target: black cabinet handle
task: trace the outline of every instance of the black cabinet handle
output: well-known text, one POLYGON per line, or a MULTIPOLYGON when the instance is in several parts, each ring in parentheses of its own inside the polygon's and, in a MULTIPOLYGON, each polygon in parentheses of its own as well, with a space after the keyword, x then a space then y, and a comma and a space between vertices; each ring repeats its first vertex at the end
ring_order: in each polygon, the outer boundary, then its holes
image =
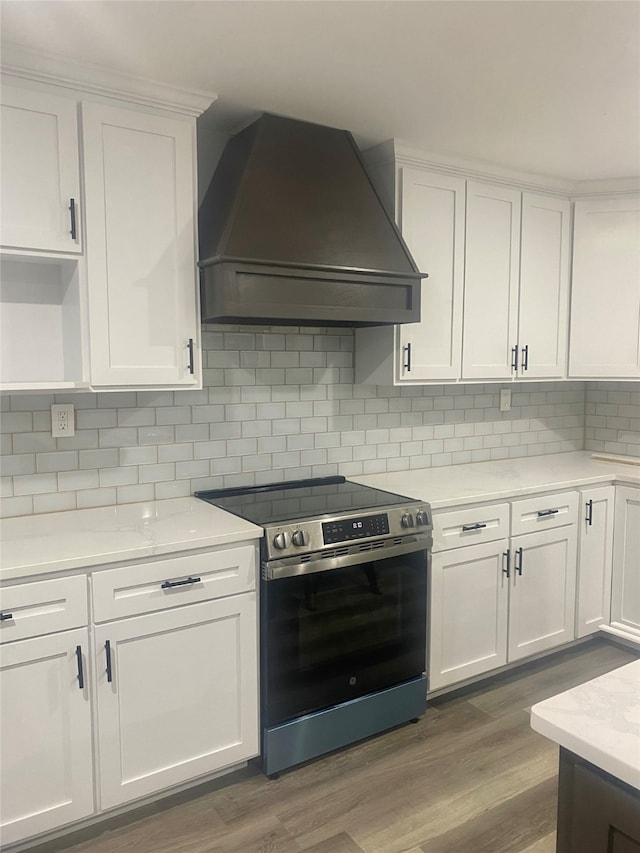
POLYGON ((166 581, 161 584, 161 589, 169 589, 186 585, 194 584, 202 582, 200 577, 193 577, 189 576, 188 578, 182 580, 176 581, 166 581))
POLYGON ((515 563, 514 567, 516 572, 521 576, 523 567, 523 547, 516 549, 515 554, 516 555, 515 559, 515 563))
POLYGON ((112 674, 111 651, 111 645, 109 640, 106 640, 105 643, 106 671, 107 677, 107 682, 111 683, 113 679, 112 674))
POLYGON ((13 619, 13 614, 11 613, 0 613, 0 622, 9 620, 13 619))
POLYGON ((528 345, 526 345, 522 348, 521 355, 521 367, 524 372, 528 369, 528 345))
POLYGON ((546 517, 557 514, 560 511, 557 509, 548 509, 546 510, 539 511, 538 510, 537 515, 540 519, 542 517, 546 517))
POLYGON ((487 523, 473 523, 475 524, 463 525, 462 527, 462 531, 465 532, 482 529, 487 527, 487 523))
POLYGON ((518 346, 517 344, 511 349, 512 358, 512 362, 511 367, 514 372, 518 370, 518 346))
POLYGON ((76 645, 76 651, 75 651, 77 662, 77 672, 78 686, 81 691, 84 687, 83 662, 82 655, 82 650, 80 645, 76 645))
POLYGON ((510 577, 510 551, 509 549, 503 553, 503 557, 507 559, 506 560, 502 570, 508 580, 510 577))
POLYGON ((71 198, 69 207, 70 215, 70 223, 71 225, 70 230, 71 238, 75 241, 77 237, 76 208, 76 202, 74 198, 71 198))
POLYGON ((189 338, 187 346, 188 351, 189 355, 189 362, 188 367, 189 373, 193 375, 195 371, 194 370, 194 343, 193 338, 189 338))
POLYGON ((586 502, 586 507, 587 511, 586 515, 585 520, 588 526, 591 526, 593 522, 593 500, 591 499, 586 502))
POLYGON ((411 370, 411 343, 407 343, 403 348, 403 352, 405 356, 403 363, 403 369, 408 372, 412 371, 411 370))

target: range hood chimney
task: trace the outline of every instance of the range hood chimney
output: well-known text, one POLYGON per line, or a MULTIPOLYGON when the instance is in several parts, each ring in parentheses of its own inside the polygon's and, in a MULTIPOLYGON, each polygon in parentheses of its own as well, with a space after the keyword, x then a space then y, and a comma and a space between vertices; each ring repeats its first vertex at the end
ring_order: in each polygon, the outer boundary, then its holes
POLYGON ((199 215, 202 322, 295 325, 371 326, 415 322, 420 319, 420 283, 422 278, 391 216, 387 213, 369 177, 350 132, 264 113, 260 118, 229 140, 201 206, 199 215))

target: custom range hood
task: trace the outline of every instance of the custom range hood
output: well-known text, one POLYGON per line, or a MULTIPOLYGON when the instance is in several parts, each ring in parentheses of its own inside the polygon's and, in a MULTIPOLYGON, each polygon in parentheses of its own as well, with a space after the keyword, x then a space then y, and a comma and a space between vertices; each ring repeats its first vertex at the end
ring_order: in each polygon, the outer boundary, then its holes
POLYGON ((420 317, 420 282, 422 278, 392 218, 388 215, 367 173, 354 140, 349 132, 264 113, 261 117, 229 140, 199 211, 202 318, 204 322, 300 325, 369 326, 416 322, 420 317))

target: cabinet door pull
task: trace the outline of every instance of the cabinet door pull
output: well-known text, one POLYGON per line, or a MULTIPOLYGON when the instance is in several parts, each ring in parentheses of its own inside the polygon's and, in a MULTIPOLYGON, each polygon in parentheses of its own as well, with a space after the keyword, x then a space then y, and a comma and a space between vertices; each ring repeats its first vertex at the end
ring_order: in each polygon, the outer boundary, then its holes
POLYGON ((193 375, 195 371, 194 368, 194 343, 193 338, 189 338, 187 346, 188 351, 189 355, 189 362, 188 367, 189 373, 193 375))
POLYGON ((105 640, 105 646, 106 668, 107 682, 111 683, 113 679, 112 674, 111 649, 111 645, 109 640, 105 640))
POLYGON ((510 577, 510 551, 508 548, 507 551, 503 552, 503 557, 507 559, 505 561, 502 570, 508 580, 510 577))
POLYGON ((77 662, 77 673, 78 685, 79 689, 84 690, 84 680, 83 667, 82 650, 81 645, 77 645, 75 651, 77 662))
POLYGON ((406 356, 403 360, 403 369, 407 372, 411 372, 411 344, 410 342, 403 347, 403 354, 406 356))
POLYGON ((588 526, 591 526, 593 522, 593 500, 591 499, 586 502, 586 511, 587 509, 585 520, 588 526))
POLYGON ((13 614, 11 613, 0 613, 0 622, 7 621, 13 619, 13 614))
POLYGON ((512 366, 512 371, 517 372, 518 368, 518 346, 517 344, 511 350, 512 357, 512 361, 511 368, 512 366))
POLYGON ((475 524, 462 525, 462 532, 466 532, 471 531, 482 529, 487 527, 487 523, 473 523, 475 524))
POLYGON ((545 509, 547 510, 542 510, 537 512, 537 515, 539 518, 546 517, 557 514, 560 511, 557 509, 545 509))
POLYGON ((161 589, 169 589, 181 586, 199 583, 201 582, 201 577, 193 577, 189 576, 188 578, 182 580, 176 581, 166 581, 161 584, 161 589))
POLYGON ((523 567, 523 547, 516 549, 515 554, 515 562, 514 567, 516 572, 521 576, 523 567))
POLYGON ((77 237, 76 209, 76 202, 74 198, 71 198, 69 207, 70 215, 70 233, 73 241, 75 241, 77 237))
POLYGON ((521 367, 523 371, 528 370, 528 345, 526 345, 522 348, 521 355, 521 367))

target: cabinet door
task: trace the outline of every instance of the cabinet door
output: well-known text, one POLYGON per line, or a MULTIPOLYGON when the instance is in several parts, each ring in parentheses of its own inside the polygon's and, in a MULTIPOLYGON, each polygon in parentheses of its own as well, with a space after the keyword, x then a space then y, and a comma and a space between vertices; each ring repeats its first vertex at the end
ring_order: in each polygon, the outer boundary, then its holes
POLYGON ((601 377, 618 378, 640 377, 640 229, 640 197, 611 200, 580 200, 575 203, 572 286, 570 321, 570 353, 569 376, 579 378, 601 377))
POLYGON ((106 624, 96 628, 96 654, 98 726, 102 809, 108 808, 234 764, 258 754, 256 596, 253 592, 106 624))
POLYGON ((91 814, 94 810, 91 721, 89 691, 86 676, 81 689, 78 678, 78 647, 86 670, 89 631, 85 628, 6 644, 0 649, 0 727, 2 748, 0 754, 0 833, 4 845, 41 833, 91 814))
POLYGON ((432 560, 430 612, 429 687, 434 690, 506 664, 507 617, 509 586, 506 563, 507 539, 494 542, 464 547, 434 554, 432 560))
POLYGON ((3 84, 1 95, 0 137, 1 175, 1 238, 3 246, 18 249, 73 253, 81 252, 79 210, 75 208, 76 226, 72 236, 72 199, 77 207, 79 200, 79 172, 77 106, 74 100, 3 84))
POLYGON ((587 490, 581 493, 581 509, 582 513, 579 523, 579 549, 577 595, 576 636, 581 637, 596 632, 601 624, 608 624, 610 620, 614 503, 614 486, 606 486, 587 490))
POLYGON ((640 631, 640 489, 618 486, 616 492, 611 616, 611 622, 640 631))
POLYGON ((521 255, 518 324, 519 360, 518 377, 523 378, 562 378, 566 373, 568 334, 569 256, 569 238, 570 204, 565 200, 523 192, 522 203, 521 255))
POLYGON ((574 525, 513 537, 511 541, 513 560, 512 581, 509 610, 509 661, 517 660, 574 639, 577 536, 574 525))
POLYGON ((517 315, 521 202, 521 193, 504 187, 467 181, 466 212, 466 252, 464 304, 463 379, 507 379, 512 377, 512 349, 517 343, 517 315))
POLYGON ((464 260, 464 217, 465 183, 463 179, 412 169, 402 169, 401 228, 404 237, 420 270, 429 274, 423 281, 421 294, 422 318, 419 323, 405 324, 399 328, 400 356, 398 375, 402 380, 455 379, 460 378, 464 260), (410 358, 406 348, 410 346, 410 358))
POLYGON ((86 205, 87 261, 90 324, 91 378, 93 386, 192 386, 198 383, 199 367, 195 362, 199 350, 196 281, 194 177, 194 131, 192 123, 175 118, 142 114, 99 104, 82 104, 86 205))

